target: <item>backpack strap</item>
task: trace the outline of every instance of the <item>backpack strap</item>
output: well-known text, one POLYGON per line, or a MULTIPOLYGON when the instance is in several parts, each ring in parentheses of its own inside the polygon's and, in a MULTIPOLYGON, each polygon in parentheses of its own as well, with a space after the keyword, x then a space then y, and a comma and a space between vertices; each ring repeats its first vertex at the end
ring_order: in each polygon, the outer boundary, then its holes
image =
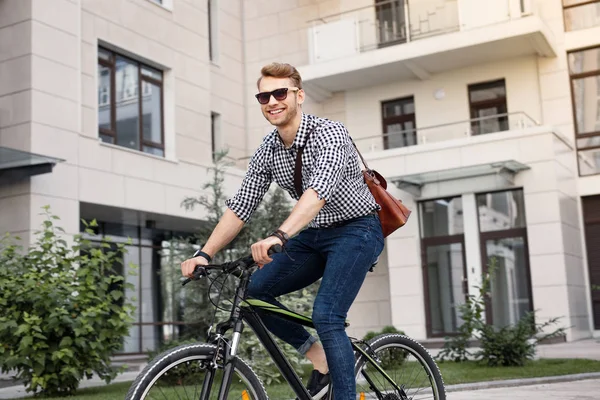
POLYGON ((299 197, 301 197, 303 193, 302 184, 302 156, 304 148, 308 142, 311 135, 321 124, 319 124, 314 127, 308 132, 304 146, 300 147, 298 150, 295 162, 294 179, 295 190, 299 197))

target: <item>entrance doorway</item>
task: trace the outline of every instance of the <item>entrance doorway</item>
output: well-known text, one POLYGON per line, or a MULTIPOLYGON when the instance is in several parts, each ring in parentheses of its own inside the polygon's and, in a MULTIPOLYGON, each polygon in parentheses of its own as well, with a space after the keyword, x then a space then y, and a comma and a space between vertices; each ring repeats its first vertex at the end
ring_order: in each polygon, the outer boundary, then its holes
POLYGON ((600 195, 582 197, 583 217, 585 228, 585 238, 587 255, 588 271, 590 283, 592 309, 594 329, 600 331, 600 195))

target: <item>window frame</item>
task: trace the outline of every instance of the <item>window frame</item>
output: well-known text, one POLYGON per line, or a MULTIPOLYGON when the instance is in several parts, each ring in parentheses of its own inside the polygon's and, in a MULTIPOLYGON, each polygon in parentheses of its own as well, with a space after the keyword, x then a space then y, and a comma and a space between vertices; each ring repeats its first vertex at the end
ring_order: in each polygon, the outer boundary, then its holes
POLYGON ((413 130, 404 130, 403 133, 408 134, 412 134, 414 138, 414 145, 418 145, 416 118, 416 107, 414 95, 407 96, 381 101, 380 106, 383 141, 383 146, 384 150, 410 147, 411 145, 398 146, 394 147, 389 147, 389 139, 387 130, 387 126, 393 124, 403 124, 407 122, 412 122, 413 126, 413 130), (384 110, 386 105, 401 102, 408 102, 408 101, 412 102, 414 112, 410 114, 404 114, 399 116, 387 117, 384 116, 384 110))
POLYGON ((469 109, 470 124, 472 136, 477 136, 492 133, 502 132, 510 129, 508 118, 508 112, 507 89, 506 78, 502 78, 469 84, 467 86, 467 94, 469 109), (481 89, 498 87, 501 86, 504 88, 504 96, 494 99, 474 101, 472 99, 472 93, 481 89), (502 124, 504 118, 507 129, 501 129, 496 132, 491 132, 472 134, 476 126, 478 131, 481 130, 480 124, 484 121, 488 121, 493 119, 494 116, 500 125, 502 124), (488 108, 495 106, 506 111, 486 119, 481 119, 477 115, 477 110, 488 108))
MULTIPOLYGON (((571 54, 584 52, 588 50, 597 50, 598 52, 599 62, 600 60, 600 44, 567 51, 567 68, 569 76, 569 82, 571 98, 574 137, 577 154, 583 151, 596 150, 600 150, 600 144, 596 145, 581 145, 579 139, 600 137, 600 130, 596 130, 592 132, 582 133, 578 133, 577 114, 577 109, 578 109, 575 97, 575 89, 574 82, 579 79, 583 79, 597 76, 600 81, 600 64, 598 65, 598 69, 579 73, 574 73, 571 71, 569 59, 571 54)), ((579 159, 578 158, 577 163, 579 176, 591 176, 600 175, 600 167, 597 173, 582 175, 579 159)), ((600 104, 600 96, 595 100, 600 104)))
POLYGON ((97 125, 99 136, 102 135, 112 137, 112 145, 121 147, 158 157, 165 157, 166 153, 165 144, 165 127, 164 118, 165 114, 164 93, 164 71, 118 52, 104 46, 98 45, 97 67, 103 66, 109 70, 110 78, 110 94, 109 98, 110 106, 110 129, 101 128, 99 122, 97 125), (116 99, 116 58, 117 56, 127 60, 129 62, 136 65, 138 77, 138 94, 137 99, 138 103, 139 137, 139 146, 137 149, 117 144, 116 117, 117 108, 116 99), (161 143, 151 141, 144 138, 143 101, 143 82, 160 87, 160 117, 161 143), (161 80, 155 79, 141 72, 144 67, 152 70, 159 71, 161 75, 161 80), (158 155, 144 150, 144 147, 148 147, 162 150, 162 155, 158 155), (100 56, 100 52, 105 52, 109 54, 109 60, 106 60, 100 56))
MULTIPOLYGON (((530 256, 528 236, 528 222, 525 207, 525 192, 523 187, 517 187, 515 188, 508 188, 484 191, 482 192, 475 192, 476 216, 477 220, 479 247, 481 258, 482 274, 489 274, 489 269, 488 260, 489 256, 487 252, 487 240, 493 240, 519 238, 523 238, 525 263, 527 282, 528 298, 530 307, 529 311, 535 311, 533 299, 533 288, 530 256), (519 192, 523 202, 525 223, 523 227, 512 227, 505 229, 486 231, 481 231, 481 218, 479 210, 478 199, 480 196, 498 193, 508 193, 511 192, 519 192)), ((492 298, 486 295, 485 304, 486 323, 492 325, 493 323, 492 298)))
MULTIPOLYGON (((428 338, 454 337, 460 334, 458 330, 455 332, 443 332, 433 333, 433 323, 431 309, 430 287, 427 252, 428 248, 445 245, 460 244, 461 246, 463 266, 463 278, 461 287, 465 301, 467 301, 469 292, 467 275, 466 248, 464 228, 463 232, 443 235, 425 236, 425 227, 423 223, 424 209, 425 203, 432 202, 439 200, 451 201, 459 198, 462 204, 463 195, 451 195, 453 196, 439 197, 420 200, 417 204, 419 218, 419 235, 421 262, 421 271, 426 321, 426 334, 428 338)), ((461 216, 464 222, 464 213, 461 216)))
POLYGON ((567 10, 569 10, 593 4, 600 4, 600 0, 580 0, 580 2, 575 4, 565 5, 565 0, 561 0, 563 23, 563 30, 566 32, 572 32, 584 29, 590 29, 594 27, 585 28, 573 29, 567 29, 566 16, 567 10))

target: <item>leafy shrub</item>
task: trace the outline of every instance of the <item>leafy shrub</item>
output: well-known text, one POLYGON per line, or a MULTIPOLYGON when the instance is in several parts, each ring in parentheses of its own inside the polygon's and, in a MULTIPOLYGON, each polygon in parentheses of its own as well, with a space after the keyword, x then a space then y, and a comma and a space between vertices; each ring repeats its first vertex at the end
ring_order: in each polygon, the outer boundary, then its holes
POLYGON ((535 320, 535 311, 526 313, 516 324, 498 328, 487 323, 483 316, 485 309, 485 299, 489 294, 491 281, 496 269, 495 258, 492 258, 489 268, 489 272, 483 279, 482 284, 478 289, 478 295, 469 295, 465 304, 458 307, 463 323, 458 330, 458 335, 446 338, 444 348, 437 356, 438 360, 443 361, 449 359, 456 362, 464 362, 471 358, 479 361, 489 366, 522 366, 535 356, 536 348, 540 341, 559 336, 564 334, 565 328, 559 328, 548 334, 542 334, 546 327, 557 323, 558 317, 538 325, 535 320), (469 343, 472 338, 477 338, 481 342, 480 349, 472 353, 467 350, 469 343))
POLYGON ((362 340, 367 341, 379 335, 384 334, 396 333, 399 334, 403 335, 406 333, 403 331, 399 330, 393 326, 389 325, 382 328, 382 330, 377 332, 373 331, 369 331, 364 335, 362 340))
POLYGON ((557 336, 564 333, 564 328, 560 328, 549 334, 540 336, 546 326, 556 323, 558 319, 553 319, 541 325, 535 323, 535 312, 529 312, 520 319, 516 325, 512 326, 507 326, 497 329, 490 325, 483 325, 481 328, 481 349, 475 355, 481 358, 482 362, 489 366, 524 366, 526 361, 534 358, 537 344, 545 338, 557 336))
MULTIPOLYGON (((238 279, 231 277, 218 279, 213 285, 206 279, 191 283, 183 288, 178 284, 173 286, 173 295, 177 298, 185 297, 185 307, 183 311, 183 318, 190 328, 199 336, 217 321, 223 321, 229 317, 238 279), (216 310, 211 301, 220 306, 216 310)), ((228 246, 214 256, 212 263, 220 263, 249 254, 251 245, 267 236, 287 218, 292 208, 288 200, 289 196, 281 188, 277 187, 268 194, 238 235, 228 246)), ((200 207, 204 210, 206 223, 200 228, 193 241, 199 243, 205 243, 224 213, 226 196, 223 186, 225 178, 225 169, 232 164, 227 158, 228 150, 216 153, 215 166, 207 168, 210 179, 201 187, 207 194, 197 197, 185 197, 181 204, 187 211, 200 207)), ((280 372, 252 331, 246 327, 238 348, 238 356, 248 362, 265 384, 280 383, 284 380, 280 372)), ((312 312, 312 305, 319 286, 319 281, 302 290, 282 296, 278 300, 295 312, 310 316, 312 312)), ((191 242, 173 238, 170 248, 168 261, 173 265, 173 273, 180 276, 179 264, 193 254, 195 245, 191 242)), ((293 347, 274 336, 275 340, 296 371, 302 374, 302 365, 305 361, 293 347)), ((168 347, 176 347, 172 342, 168 347)))
MULTIPOLYGON (((387 369, 393 369, 398 367, 402 365, 406 358, 406 352, 387 352, 382 354, 378 354, 379 359, 381 360, 381 364, 382 368, 387 369)), ((390 325, 384 327, 381 331, 377 332, 371 331, 367 332, 363 338, 364 341, 367 341, 377 336, 382 334, 386 334, 395 333, 403 335, 405 334, 405 332, 397 329, 394 326, 390 325)), ((394 348, 390 348, 391 351, 394 348)))
MULTIPOLYGON (((113 268, 121 262, 124 250, 123 245, 112 245, 106 242, 94 246, 80 235, 75 235, 70 247, 63 238, 64 230, 54 225, 54 221, 60 218, 49 213, 49 207, 44 207, 46 218, 34 244, 26 251, 8 233, 0 242, 0 307, 3 311, 0 317, 0 367, 3 372, 17 372, 16 377, 24 382, 27 392, 42 392, 49 395, 68 394, 76 390, 83 377, 91 378, 94 372, 108 383, 115 377, 118 371, 110 366, 110 356, 121 348, 123 338, 128 332, 134 308, 124 299, 124 289, 129 287, 121 274, 116 273, 113 268)), ((89 226, 96 226, 94 221, 89 226)))

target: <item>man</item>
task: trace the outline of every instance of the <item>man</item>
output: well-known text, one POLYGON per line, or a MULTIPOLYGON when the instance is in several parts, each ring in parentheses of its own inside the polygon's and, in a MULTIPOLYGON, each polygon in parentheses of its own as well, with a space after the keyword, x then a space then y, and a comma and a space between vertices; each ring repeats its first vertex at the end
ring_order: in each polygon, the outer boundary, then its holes
POLYGON ((350 342, 344 328, 345 318, 368 272, 382 251, 384 240, 377 212, 379 208, 364 181, 357 153, 343 124, 303 113, 301 108, 305 98, 300 75, 294 67, 288 64, 272 63, 262 68, 257 84, 259 92, 256 96, 264 116, 276 128, 265 137, 253 156, 240 189, 226 204, 228 208, 202 250, 203 254, 182 263, 182 275, 190 277, 196 265, 207 264, 214 255, 236 237, 258 206, 273 180, 298 201, 288 218, 278 227, 274 227, 272 235, 252 245, 251 252, 260 269, 253 274, 248 290, 249 296, 283 306, 275 299, 279 296, 299 290, 322 278, 313 308, 313 320, 322 345, 300 325, 267 315, 263 320, 271 332, 294 347, 313 363, 314 369, 308 383, 309 393, 317 399, 324 395, 332 381, 336 400, 355 400, 354 358, 350 342), (295 193, 294 170, 297 152, 301 146, 305 146, 302 158, 302 196, 295 193), (270 257, 266 252, 274 244, 283 244, 287 251, 270 257))

